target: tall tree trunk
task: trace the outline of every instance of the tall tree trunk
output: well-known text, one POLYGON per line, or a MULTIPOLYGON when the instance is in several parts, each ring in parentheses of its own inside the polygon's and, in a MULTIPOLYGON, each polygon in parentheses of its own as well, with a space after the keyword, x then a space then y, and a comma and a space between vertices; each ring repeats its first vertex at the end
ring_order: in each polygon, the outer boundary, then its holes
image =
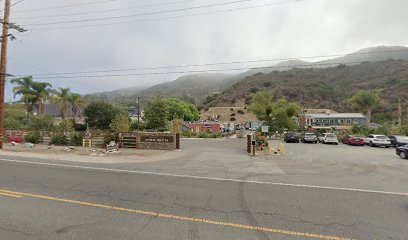
POLYGON ((74 125, 76 122, 77 108, 75 107, 72 108, 73 120, 74 125))

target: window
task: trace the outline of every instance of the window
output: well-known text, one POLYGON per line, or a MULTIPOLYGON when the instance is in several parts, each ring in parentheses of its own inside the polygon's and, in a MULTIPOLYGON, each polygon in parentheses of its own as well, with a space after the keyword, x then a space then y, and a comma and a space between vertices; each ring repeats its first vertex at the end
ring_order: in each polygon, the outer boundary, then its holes
POLYGON ((347 124, 351 124, 352 122, 352 120, 350 119, 348 119, 346 120, 347 124))
POLYGON ((330 119, 329 122, 332 124, 335 122, 334 119, 330 119))

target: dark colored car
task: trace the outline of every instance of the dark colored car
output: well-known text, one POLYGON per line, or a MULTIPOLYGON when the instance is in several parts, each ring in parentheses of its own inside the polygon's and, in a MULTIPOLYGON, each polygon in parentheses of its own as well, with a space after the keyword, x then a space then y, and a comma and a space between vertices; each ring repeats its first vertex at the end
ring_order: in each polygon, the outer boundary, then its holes
POLYGON ((347 136, 346 137, 342 139, 342 143, 344 144, 356 146, 364 146, 365 144, 364 138, 362 137, 349 135, 347 136))
POLYGON ((406 136, 389 136, 389 138, 391 141, 391 146, 393 147, 397 147, 401 146, 408 145, 408 137, 406 136))
POLYGON ((403 145, 405 146, 397 147, 396 149, 396 153, 399 157, 400 156, 401 159, 408 159, 408 145, 403 145))
POLYGON ((299 143, 299 135, 295 133, 289 133, 291 132, 287 133, 284 136, 284 141, 287 143, 291 143, 289 142, 295 143, 299 143))
POLYGON ((302 142, 305 143, 314 143, 316 144, 318 140, 316 135, 313 133, 305 133, 303 137, 302 138, 302 142))

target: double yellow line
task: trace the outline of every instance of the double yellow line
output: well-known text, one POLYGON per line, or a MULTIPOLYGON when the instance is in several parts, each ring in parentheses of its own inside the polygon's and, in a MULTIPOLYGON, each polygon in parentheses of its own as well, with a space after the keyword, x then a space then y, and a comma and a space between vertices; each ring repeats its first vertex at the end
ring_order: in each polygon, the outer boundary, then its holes
POLYGON ((126 208, 118 207, 107 205, 80 201, 67 199, 48 196, 42 195, 25 193, 6 190, 0 189, 0 195, 18 198, 23 197, 27 197, 32 198, 66 203, 84 206, 99 208, 117 211, 157 217, 166 219, 170 219, 182 221, 193 222, 205 224, 214 225, 239 229, 253 230, 258 231, 275 234, 285 235, 295 237, 301 237, 314 239, 333 240, 352 240, 349 238, 341 237, 317 234, 279 229, 240 224, 234 223, 217 221, 205 219, 166 214, 126 208))
POLYGON ((0 196, 3 196, 15 198, 20 198, 24 197, 24 196, 18 193, 11 193, 8 191, 6 191, 0 190, 0 196))

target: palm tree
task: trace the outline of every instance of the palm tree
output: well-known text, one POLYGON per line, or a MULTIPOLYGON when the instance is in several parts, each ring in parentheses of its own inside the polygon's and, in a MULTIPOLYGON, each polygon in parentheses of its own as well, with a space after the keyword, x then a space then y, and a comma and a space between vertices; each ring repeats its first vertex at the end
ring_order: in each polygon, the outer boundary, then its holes
POLYGON ((53 97, 52 96, 53 101, 59 105, 59 110, 63 120, 65 120, 68 113, 69 105, 70 101, 70 97, 71 93, 70 92, 70 88, 59 88, 59 90, 55 91, 53 97))
MULTIPOLYGON (((33 77, 31 76, 21 78, 13 79, 12 78, 11 83, 18 85, 13 88, 14 98, 18 95, 22 95, 21 100, 25 105, 27 109, 27 112, 28 116, 33 113, 34 106, 36 106, 38 98, 38 91, 36 90, 40 90, 41 85, 33 81, 33 77), (33 88, 35 87, 36 89, 33 88)), ((42 92, 44 91, 39 91, 42 92)))
POLYGON ((371 91, 361 90, 348 100, 349 103, 358 108, 366 110, 367 114, 368 122, 369 125, 371 121, 372 109, 380 102, 377 92, 371 91))
POLYGON ((53 86, 49 83, 43 82, 33 82, 32 85, 32 89, 31 91, 33 96, 34 96, 33 103, 36 107, 39 115, 40 115, 44 114, 45 110, 45 103, 48 99, 52 91, 51 87, 53 86))
POLYGON ((71 108, 73 116, 73 122, 76 123, 76 118, 77 114, 81 115, 81 108, 85 106, 85 103, 79 94, 75 93, 72 93, 69 97, 69 101, 71 105, 71 108))

